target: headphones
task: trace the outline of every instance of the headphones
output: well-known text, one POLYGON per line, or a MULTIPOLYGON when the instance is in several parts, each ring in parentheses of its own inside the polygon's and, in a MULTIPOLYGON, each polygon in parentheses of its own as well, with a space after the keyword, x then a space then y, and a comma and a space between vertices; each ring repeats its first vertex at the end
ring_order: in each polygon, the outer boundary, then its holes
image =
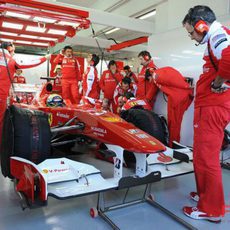
POLYGON ((194 30, 199 34, 206 35, 208 33, 209 29, 208 25, 207 24, 204 20, 201 19, 197 21, 194 26, 194 30))
POLYGON ((191 23, 194 28, 194 29, 197 33, 202 35, 204 36, 208 33, 209 29, 209 27, 207 23, 205 21, 203 17, 197 15, 193 15, 195 14, 194 12, 194 8, 190 8, 189 13, 188 11, 188 15, 190 19, 191 23))
POLYGON ((149 61, 150 59, 149 55, 144 55, 143 57, 145 61, 149 61))

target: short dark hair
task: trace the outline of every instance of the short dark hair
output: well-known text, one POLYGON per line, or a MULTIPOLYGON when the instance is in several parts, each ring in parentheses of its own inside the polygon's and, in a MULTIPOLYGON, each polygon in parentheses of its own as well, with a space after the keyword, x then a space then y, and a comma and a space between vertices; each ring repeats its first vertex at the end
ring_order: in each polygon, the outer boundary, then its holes
POLYGON ((131 69, 129 65, 127 65, 122 68, 125 70, 130 70, 131 69))
POLYGON ((100 59, 98 55, 94 54, 92 54, 92 61, 94 62, 94 66, 96 66, 99 62, 100 59))
POLYGON ((131 92, 125 92, 124 95, 125 98, 129 99, 133 97, 135 97, 133 93, 131 92))
POLYGON ((151 58, 151 56, 149 52, 145 50, 143 51, 141 51, 138 55, 138 57, 143 56, 141 57, 148 56, 150 60, 151 58))
POLYGON ((127 84, 129 84, 130 86, 131 82, 131 79, 129 77, 125 77, 122 79, 122 83, 127 84))
POLYGON ((13 46, 13 43, 9 42, 2 42, 1 46, 1 48, 6 49, 8 48, 6 47, 13 46))
POLYGON ((71 46, 68 45, 63 48, 65 52, 68 48, 69 49, 73 50, 73 48, 71 46))
POLYGON ((188 12, 185 16, 182 22, 183 26, 184 25, 187 23, 193 26, 200 20, 202 20, 210 24, 214 22, 216 19, 215 13, 207 6, 203 5, 198 5, 191 8, 190 8, 188 12))
POLYGON ((112 61, 109 61, 108 67, 109 69, 112 65, 116 65, 117 66, 116 62, 114 60, 110 60, 112 61))

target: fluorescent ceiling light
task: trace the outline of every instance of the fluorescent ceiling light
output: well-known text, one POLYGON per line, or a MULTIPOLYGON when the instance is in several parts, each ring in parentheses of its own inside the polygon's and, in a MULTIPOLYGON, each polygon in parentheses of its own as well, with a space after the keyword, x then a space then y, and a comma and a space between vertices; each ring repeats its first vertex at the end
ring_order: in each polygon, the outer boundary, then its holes
POLYGON ((116 31, 120 30, 120 28, 115 28, 110 30, 106 32, 104 33, 106 34, 110 34, 116 31))
POLYGON ((33 42, 32 44, 40 46, 48 46, 48 43, 43 43, 37 42, 33 42))
POLYGON ((195 51, 191 50, 183 50, 182 53, 185 54, 191 54, 195 51))
POLYGON ((50 41, 57 41, 57 39, 56 38, 44 37, 40 37, 37 39, 40 39, 50 41))
POLYGON ((39 37, 31 35, 21 34, 20 36, 22 37, 34 39, 37 39, 39 37))
POLYGON ((45 32, 46 30, 46 28, 37 27, 31 26, 27 26, 26 29, 26 31, 39 32, 45 32))
POLYGON ((0 34, 4 35, 13 36, 18 36, 18 34, 14 33, 6 32, 0 31, 0 34))
POLYGON ((1 41, 9 42, 13 42, 15 40, 11 39, 5 39, 1 38, 1 41))
POLYGON ((161 58, 156 56, 153 56, 155 57, 151 57, 156 60, 161 60, 161 58))
POLYGON ((17 24, 13 23, 3 22, 2 25, 3 27, 17 29, 22 29, 23 27, 23 25, 21 24, 17 24))
POLYGON ((64 35, 68 32, 65 30, 59 30, 53 29, 49 29, 48 33, 53 34, 62 35, 64 35))
POLYGON ((56 20, 47 18, 39 17, 34 17, 33 21, 43 22, 48 23, 52 23, 56 22, 56 20))
POLYGON ((179 55, 174 54, 170 54, 171 57, 180 58, 184 59, 188 59, 191 58, 191 57, 179 55))
POLYGON ((27 44, 32 44, 32 42, 26 41, 16 40, 16 43, 27 44))
POLYGON ((31 16, 30 15, 20 14, 19 13, 11 12, 7 11, 6 14, 6 16, 10 16, 24 19, 29 19, 31 16))
POLYGON ((73 22, 61 21, 59 22, 57 23, 61 25, 65 25, 70 26, 77 27, 81 24, 77 22, 75 23, 73 22))
POLYGON ((155 9, 153 10, 148 12, 137 17, 139 19, 145 19, 155 15, 156 14, 156 10, 155 9))

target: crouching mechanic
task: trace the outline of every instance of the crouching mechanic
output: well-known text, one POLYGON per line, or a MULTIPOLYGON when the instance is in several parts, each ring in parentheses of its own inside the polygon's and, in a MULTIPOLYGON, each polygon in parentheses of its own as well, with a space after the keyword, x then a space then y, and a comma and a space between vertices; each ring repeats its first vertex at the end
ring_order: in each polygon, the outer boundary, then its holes
POLYGON ((98 73, 96 67, 99 62, 100 59, 99 58, 96 54, 90 54, 87 58, 88 66, 86 71, 83 76, 82 82, 83 90, 83 97, 88 97, 96 99, 100 98, 99 97, 99 84, 98 73))
POLYGON ((7 104, 7 98, 9 94, 9 90, 11 85, 13 81, 13 77, 15 73, 16 69, 20 69, 31 68, 37 66, 41 64, 47 60, 47 57, 43 57, 38 59, 30 60, 18 60, 16 61, 13 57, 15 49, 14 45, 12 43, 8 42, 4 42, 1 44, 0 53, 0 105, 0 139, 1 141, 2 133, 3 119, 7 104))
POLYGON ((132 83, 130 78, 128 77, 124 77, 120 83, 116 86, 113 97, 114 98, 114 102, 116 107, 116 112, 118 107, 119 107, 118 103, 118 99, 120 96, 124 96, 126 94, 124 93, 131 92, 134 96, 136 95, 136 91, 137 89, 136 84, 132 83))
POLYGON ((78 84, 81 79, 80 66, 76 57, 73 56, 73 50, 71 46, 65 46, 61 53, 57 55, 57 56, 54 60, 55 65, 56 64, 60 64, 61 62, 62 74, 62 95, 64 100, 67 105, 77 104, 80 102, 80 98, 78 84))
POLYGON ((151 111, 152 109, 151 107, 146 100, 142 99, 137 99, 132 92, 127 92, 123 95, 125 96, 120 96, 118 99, 118 110, 117 108, 118 114, 120 114, 124 111, 128 110, 135 107, 135 108, 139 108, 149 110, 151 111))
POLYGON ((182 22, 190 37, 199 44, 203 44, 207 43, 207 47, 203 58, 205 62, 203 68, 203 72, 200 77, 196 87, 195 103, 194 126, 194 140, 193 159, 197 191, 190 193, 190 197, 194 200, 198 202, 196 207, 183 207, 184 214, 194 219, 204 219, 215 222, 220 222, 222 217, 225 213, 225 208, 223 187, 222 180, 222 174, 219 155, 224 135, 224 130, 230 120, 230 90, 225 85, 227 80, 230 80, 230 30, 226 28, 216 21, 216 17, 214 13, 209 7, 198 5, 190 9, 182 22))

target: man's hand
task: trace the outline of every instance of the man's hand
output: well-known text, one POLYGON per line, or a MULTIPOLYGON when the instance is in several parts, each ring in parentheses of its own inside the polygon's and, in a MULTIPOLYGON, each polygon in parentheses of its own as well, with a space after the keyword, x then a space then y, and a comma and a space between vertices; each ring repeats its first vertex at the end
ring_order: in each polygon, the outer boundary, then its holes
POLYGON ((228 90, 229 86, 224 83, 220 84, 221 85, 216 85, 214 80, 211 85, 211 91, 214 93, 218 93, 219 94, 224 92, 228 90))

